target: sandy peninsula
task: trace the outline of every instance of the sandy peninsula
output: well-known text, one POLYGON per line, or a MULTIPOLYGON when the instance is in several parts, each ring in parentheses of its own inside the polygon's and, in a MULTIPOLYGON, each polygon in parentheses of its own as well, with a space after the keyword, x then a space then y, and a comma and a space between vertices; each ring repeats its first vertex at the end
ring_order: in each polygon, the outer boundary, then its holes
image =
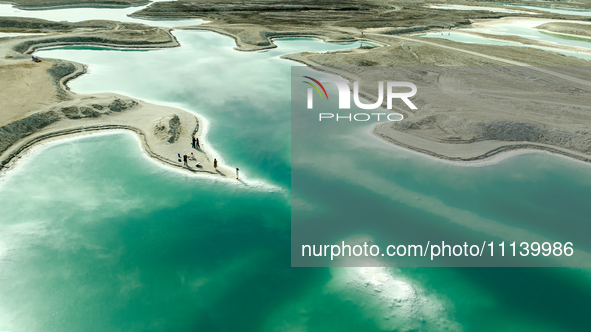
POLYGON ((220 163, 216 169, 213 165, 215 156, 212 149, 205 143, 195 149, 191 147, 193 135, 204 141, 204 119, 185 110, 157 105, 111 93, 85 95, 75 94, 67 88, 67 82, 86 72, 84 65, 67 61, 52 59, 43 59, 39 62, 34 62, 29 54, 38 48, 65 45, 95 45, 138 48, 151 47, 175 47, 179 44, 168 29, 154 28, 142 25, 103 21, 90 21, 73 24, 30 19, 0 19, 0 26, 15 26, 21 29, 44 29, 47 35, 0 39, 0 121, 0 171, 11 167, 12 163, 32 146, 53 139, 106 130, 130 130, 138 135, 147 154, 158 161, 189 172, 231 178, 234 171, 220 163), (185 166, 178 155, 194 155, 185 166), (70 30, 66 33, 62 32, 64 28, 70 30))

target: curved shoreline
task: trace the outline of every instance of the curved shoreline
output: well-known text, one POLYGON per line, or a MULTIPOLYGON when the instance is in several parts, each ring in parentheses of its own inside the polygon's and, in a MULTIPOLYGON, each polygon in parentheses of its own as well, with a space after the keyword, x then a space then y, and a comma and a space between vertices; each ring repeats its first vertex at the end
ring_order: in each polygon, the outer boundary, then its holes
POLYGON ((172 40, 167 43, 144 43, 146 44, 125 42, 114 43, 110 40, 96 41, 102 39, 101 37, 71 36, 59 38, 48 38, 41 40, 24 41, 14 46, 14 50, 23 54, 31 54, 41 49, 72 46, 94 46, 110 48, 129 49, 150 49, 171 48, 181 46, 177 39, 170 32, 173 29, 169 29, 172 40), (28 47, 23 50, 16 50, 21 47, 28 47), (36 43, 31 43, 36 41, 36 43))
POLYGON ((586 157, 545 145, 532 143, 517 143, 505 142, 497 147, 482 153, 476 153, 472 156, 464 157, 453 157, 435 152, 427 147, 420 147, 417 145, 411 145, 395 139, 390 136, 379 133, 376 125, 368 132, 377 139, 395 146, 401 148, 426 156, 431 157, 437 160, 447 162, 458 165, 473 166, 477 166, 483 163, 496 163, 512 153, 545 152, 588 164, 591 163, 591 157, 586 157))
MULTIPOLYGON (((73 137, 83 134, 123 130, 134 133, 139 139, 147 155, 160 163, 189 172, 229 178, 233 173, 230 168, 222 164, 223 159, 217 156, 209 147, 203 148, 206 144, 205 135, 204 120, 182 109, 150 104, 134 99, 128 99, 138 104, 129 109, 116 113, 101 116, 110 119, 71 119, 63 118, 17 141, 0 154, 0 173, 11 168, 13 164, 32 148, 43 143, 67 137, 73 137), (176 115, 180 120, 179 138, 171 143, 162 138, 152 132, 155 123, 162 119, 167 120, 159 122, 164 123, 176 115), (190 162, 189 166, 184 166, 182 162, 178 162, 176 154, 194 152, 196 160, 190 162), (202 140, 201 148, 195 149, 185 148, 190 142, 190 138, 194 135, 202 140), (214 156, 220 160, 217 170, 211 166, 214 156), (197 161, 201 163, 200 167, 190 166, 197 161)), ((101 100, 121 100, 114 94, 95 94, 81 97, 92 104, 101 100)), ((65 102, 67 105, 80 105, 78 100, 65 102)))
MULTIPOLYGON (((254 52, 277 48, 277 46, 273 41, 277 39, 288 38, 312 38, 320 40, 327 43, 352 43, 360 40, 351 36, 342 35, 342 36, 332 33, 332 38, 328 32, 322 30, 301 32, 295 31, 281 31, 266 29, 261 29, 257 26, 237 25, 231 25, 217 26, 206 23, 198 26, 186 27, 179 28, 178 30, 197 30, 214 32, 234 39, 236 46, 233 48, 238 51, 249 52, 254 52), (239 29, 246 33, 246 37, 252 38, 254 36, 258 37, 256 43, 250 42, 246 42, 243 37, 235 33, 228 31, 230 29, 239 29)), ((369 42, 378 44, 380 43, 367 40, 369 42)))
POLYGON ((0 171, 4 168, 9 169, 16 160, 20 158, 32 148, 48 142, 55 141, 64 138, 77 138, 82 136, 78 134, 86 134, 110 131, 124 130, 134 133, 139 139, 144 150, 148 156, 163 164, 194 173, 215 175, 219 175, 219 173, 208 170, 201 171, 197 170, 189 169, 171 161, 154 152, 151 148, 144 132, 136 127, 123 125, 96 125, 98 126, 81 127, 50 132, 30 140, 26 142, 8 156, 4 165, 0 165, 0 171))
MULTIPOLYGON (((45 63, 54 64, 48 68, 59 67, 58 74, 53 74, 48 71, 45 75, 53 77, 55 93, 59 100, 41 109, 37 109, 30 115, 9 123, 0 129, 0 134, 5 136, 13 133, 14 140, 6 142, 4 150, 0 150, 0 172, 8 169, 31 148, 45 142, 87 133, 121 130, 132 132, 137 136, 148 156, 162 164, 189 172, 230 179, 233 173, 209 147, 205 139, 205 119, 179 108, 152 104, 139 100, 110 93, 99 93, 88 95, 81 95, 71 92, 66 83, 88 72, 86 66, 70 61, 46 59, 45 63), (196 158, 189 161, 189 167, 178 161, 177 153, 188 155, 192 151, 196 158), (201 139, 203 148, 188 149, 192 135, 201 139), (218 169, 212 166, 214 156, 220 159, 218 169), (48 118, 45 124, 38 124, 39 118, 48 118), (194 162, 199 162, 196 167, 191 166, 194 162)), ((71 42, 71 36, 57 37, 53 36, 49 38, 45 37, 24 40, 14 40, 1 45, 5 54, 12 54, 3 61, 5 65, 13 66, 30 62, 15 54, 29 54, 39 49, 61 45, 89 45, 83 42, 84 37, 77 37, 76 43, 71 42), (23 49, 22 44, 27 45, 25 52, 18 52, 19 46, 23 49)), ((180 45, 169 29, 160 29, 170 35, 172 41, 148 46, 155 49, 159 48, 176 47, 180 45)), ((100 46, 124 48, 146 47, 137 43, 122 41, 115 43, 105 42, 100 46)))

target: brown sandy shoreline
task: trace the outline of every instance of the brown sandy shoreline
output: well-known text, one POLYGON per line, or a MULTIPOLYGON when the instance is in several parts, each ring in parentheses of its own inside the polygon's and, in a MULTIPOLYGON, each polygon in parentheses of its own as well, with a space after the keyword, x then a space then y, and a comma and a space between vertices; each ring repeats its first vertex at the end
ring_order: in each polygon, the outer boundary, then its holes
POLYGON ((318 32, 313 30, 307 31, 280 31, 266 30, 267 34, 263 37, 262 30, 257 27, 241 26, 241 28, 247 31, 248 38, 261 37, 255 41, 244 42, 244 36, 229 31, 233 28, 237 28, 235 26, 229 27, 223 25, 219 26, 206 23, 198 26, 180 28, 177 30, 198 30, 214 32, 234 39, 236 46, 234 50, 246 52, 254 52, 277 48, 276 44, 272 40, 284 38, 312 38, 321 40, 327 43, 348 43, 358 41, 358 39, 352 37, 335 34, 330 34, 325 31, 318 32), (258 37, 255 32, 259 33, 258 37), (256 31, 248 31, 252 29, 256 31))
POLYGON ((379 126, 375 126, 370 133, 379 139, 399 147, 416 152, 420 154, 433 157, 439 160, 468 165, 479 164, 483 162, 489 162, 493 163, 501 160, 507 155, 514 152, 526 153, 536 151, 546 152, 587 163, 591 163, 591 156, 548 145, 536 143, 488 141, 464 144, 453 144, 450 148, 450 143, 440 143, 427 140, 414 136, 401 133, 384 132, 384 128, 379 126))
POLYGON ((20 38, 11 38, 0 43, 0 79, 1 91, 9 94, 0 99, 0 151, 0 172, 7 170, 32 147, 52 140, 95 132, 122 130, 133 132, 138 136, 146 153, 156 161, 188 172, 212 176, 232 178, 234 170, 218 162, 218 169, 213 167, 213 159, 218 157, 205 140, 204 119, 182 109, 153 104, 112 93, 81 95, 68 91, 67 82, 87 72, 85 66, 72 62, 45 58, 41 63, 33 63, 27 54, 41 48, 68 45, 95 45, 124 48, 175 47, 179 45, 169 29, 159 29, 157 34, 165 33, 169 37, 149 44, 143 41, 121 39, 114 36, 98 39, 91 37, 85 42, 87 32, 82 32, 75 36, 67 35, 55 35, 20 38), (178 160, 177 153, 190 155, 192 151, 195 157, 185 166, 178 160), (200 139, 201 148, 191 149, 192 135, 200 139))
MULTIPOLYGON (((64 118, 44 127, 13 144, 0 155, 1 160, 0 171, 9 170, 15 161, 25 154, 31 147, 53 140, 96 132, 103 132, 117 130, 125 130, 135 133, 139 138, 146 153, 155 160, 173 167, 194 173, 225 177, 232 177, 233 171, 220 163, 217 169, 212 168, 214 155, 208 144, 204 141, 203 128, 204 119, 180 109, 151 104, 141 101, 130 99, 119 95, 107 93, 83 97, 79 100, 67 102, 68 107, 83 107, 87 105, 100 103, 104 101, 121 100, 128 103, 138 103, 120 113, 114 113, 96 118, 70 119, 64 118), (168 135, 153 132, 155 127, 160 124, 165 126, 175 116, 179 118, 180 128, 176 139, 171 143, 168 135), (177 153, 189 155, 193 151, 196 160, 190 160, 188 166, 184 166, 182 162, 178 162, 177 153), (193 135, 201 139, 201 148, 193 149, 189 146, 193 135), (196 162, 200 162, 202 167, 195 167, 196 162)), ((58 107, 64 107, 61 103, 58 107)))

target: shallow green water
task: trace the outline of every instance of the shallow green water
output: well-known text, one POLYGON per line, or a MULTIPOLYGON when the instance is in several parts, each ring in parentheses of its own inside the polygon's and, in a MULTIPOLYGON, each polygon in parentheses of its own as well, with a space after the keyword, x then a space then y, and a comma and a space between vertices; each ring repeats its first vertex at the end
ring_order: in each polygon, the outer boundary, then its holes
MULTIPOLYGON (((229 165, 236 165, 246 172, 249 186, 179 174, 144 158, 136 139, 129 134, 91 136, 38 148, 0 183, 0 330, 23 331, 356 331, 414 330, 521 331, 584 331, 591 323, 588 316, 591 288, 586 270, 558 269, 405 269, 386 271, 391 281, 407 285, 405 294, 378 294, 365 288, 365 275, 357 269, 290 268, 290 169, 290 63, 277 56, 296 51, 322 51, 356 46, 326 44, 312 40, 277 41, 279 48, 265 52, 243 53, 234 51, 232 39, 206 32, 180 31, 176 33, 182 48, 142 52, 72 48, 38 52, 40 56, 58 57, 90 64, 91 73, 70 83, 73 90, 80 93, 110 91, 162 103, 172 103, 205 116, 209 122, 209 141, 229 165), (392 298, 402 298, 401 306, 393 306, 392 298)), ((534 219, 551 222, 557 218, 585 218, 591 212, 586 203, 590 195, 591 167, 561 158, 537 154, 510 158, 496 165, 477 167, 457 167, 398 150, 368 135, 366 127, 355 126, 346 140, 340 140, 327 130, 328 141, 309 150, 312 156, 321 154, 331 142, 349 148, 347 163, 352 167, 345 172, 310 169, 314 176, 339 183, 345 191, 360 192, 368 179, 430 202, 436 197, 442 209, 415 206, 403 195, 386 198, 399 205, 402 218, 449 218, 445 213, 452 208, 535 230, 534 219)), ((318 205, 331 211, 331 200, 320 200, 318 205)))

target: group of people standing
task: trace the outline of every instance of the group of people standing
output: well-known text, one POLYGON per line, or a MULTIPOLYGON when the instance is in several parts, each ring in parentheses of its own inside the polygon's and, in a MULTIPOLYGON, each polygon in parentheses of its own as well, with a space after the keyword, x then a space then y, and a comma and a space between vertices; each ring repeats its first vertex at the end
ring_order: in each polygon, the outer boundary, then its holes
MULTIPOLYGON (((182 156, 184 165, 188 167, 188 163, 189 159, 193 160, 197 160, 196 159, 193 154, 193 152, 191 152, 190 156, 186 155, 186 154, 182 156)), ((191 144, 194 149, 200 149, 200 144, 199 139, 194 136, 192 136, 192 144, 191 144)), ((218 166, 218 162, 216 158, 214 158, 213 165, 216 170, 218 166)), ((236 178, 238 181, 239 177, 239 168, 236 168, 236 178)), ((194 166, 199 167, 200 163, 199 161, 198 163, 194 166)), ((180 154, 178 154, 179 158, 179 162, 180 160, 180 154)))
MULTIPOLYGON (((188 161, 191 160, 196 160, 195 156, 194 155, 192 151, 190 155, 183 155, 182 158, 184 165, 188 167, 188 161)), ((196 149, 200 149, 200 143, 198 138, 196 138, 193 134, 191 144, 192 148, 196 149)), ((196 167, 200 167, 200 162, 197 162, 195 166, 196 167)), ((180 153, 179 152, 178 157, 179 155, 179 163, 181 158, 180 153)))

